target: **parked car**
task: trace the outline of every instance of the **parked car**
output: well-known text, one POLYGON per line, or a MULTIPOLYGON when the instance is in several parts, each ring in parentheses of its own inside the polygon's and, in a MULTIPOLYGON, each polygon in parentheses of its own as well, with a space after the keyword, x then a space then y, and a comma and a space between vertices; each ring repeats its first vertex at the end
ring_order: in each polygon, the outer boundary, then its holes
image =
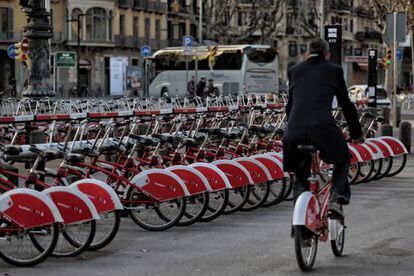
MULTIPOLYGON (((355 85, 348 88, 349 98, 350 96, 351 101, 355 103, 358 100, 368 99, 368 86, 366 85, 355 85)), ((390 107, 391 105, 391 101, 386 91, 382 85, 377 85, 377 106, 378 108, 385 107, 390 107)))

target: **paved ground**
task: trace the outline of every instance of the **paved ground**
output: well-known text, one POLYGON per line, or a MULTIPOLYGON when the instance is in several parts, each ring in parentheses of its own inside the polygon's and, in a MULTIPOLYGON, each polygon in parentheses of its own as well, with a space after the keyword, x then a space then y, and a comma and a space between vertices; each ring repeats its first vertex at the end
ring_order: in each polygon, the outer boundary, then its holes
MULTIPOLYGON (((290 223, 292 212, 291 203, 284 203, 280 205, 247 213, 240 213, 220 218, 213 223, 199 224, 185 228, 175 228, 166 232, 156 233, 143 231, 125 218, 118 236, 114 242, 101 252, 89 253, 74 259, 57 259, 51 258, 38 267, 25 269, 11 267, 0 261, 0 275, 43 275, 135 275, 238 275, 301 275, 296 263, 293 247, 293 242, 289 237, 290 223)), ((327 243, 320 245, 315 269, 313 275, 412 275, 414 271, 414 184, 413 176, 414 159, 409 161, 408 166, 401 176, 353 187, 353 204, 346 209, 348 223, 345 256, 341 258, 334 258, 327 243)))

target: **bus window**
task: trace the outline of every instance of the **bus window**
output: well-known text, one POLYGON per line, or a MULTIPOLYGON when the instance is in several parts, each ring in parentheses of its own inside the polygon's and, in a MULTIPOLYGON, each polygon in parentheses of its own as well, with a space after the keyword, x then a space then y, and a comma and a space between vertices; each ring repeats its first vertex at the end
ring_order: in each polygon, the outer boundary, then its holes
POLYGON ((274 49, 269 48, 265 49, 250 48, 246 50, 246 55, 248 59, 252 62, 257 63, 269 63, 274 61, 277 55, 277 51, 274 49))

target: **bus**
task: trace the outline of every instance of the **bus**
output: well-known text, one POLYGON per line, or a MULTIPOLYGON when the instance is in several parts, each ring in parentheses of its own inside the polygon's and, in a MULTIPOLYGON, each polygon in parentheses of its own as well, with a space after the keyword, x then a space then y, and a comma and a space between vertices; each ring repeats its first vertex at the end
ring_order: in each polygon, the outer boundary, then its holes
POLYGON ((203 77, 207 80, 212 79, 214 84, 214 93, 222 95, 233 95, 241 93, 251 94, 254 93, 273 93, 278 92, 278 55, 275 49, 265 45, 217 45, 213 65, 209 60, 210 50, 206 47, 198 47, 196 51, 190 51, 181 47, 176 47, 166 48, 155 52, 153 56, 146 60, 147 81, 149 84, 148 93, 150 97, 159 97, 164 95, 184 97, 188 95, 187 86, 193 75, 196 79, 196 84, 203 77), (199 70, 195 70, 197 66, 199 70))

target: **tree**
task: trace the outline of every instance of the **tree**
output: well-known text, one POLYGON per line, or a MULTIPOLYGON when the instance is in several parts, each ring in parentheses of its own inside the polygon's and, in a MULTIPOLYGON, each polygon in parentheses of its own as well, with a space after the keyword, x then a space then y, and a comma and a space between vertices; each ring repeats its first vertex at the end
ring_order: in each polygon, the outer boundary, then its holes
POLYGON ((411 42, 412 64, 412 72, 414 75, 414 4, 412 0, 395 0, 391 1, 387 0, 369 0, 369 6, 373 12, 374 16, 377 20, 377 26, 381 29, 384 39, 386 31, 386 26, 384 23, 388 14, 395 12, 405 12, 407 15, 408 30, 410 31, 411 42))
MULTIPOLYGON (((245 42, 257 32, 260 31, 260 42, 263 43, 274 33, 278 24, 283 18, 283 5, 286 0, 253 0, 249 1, 241 0, 209 0, 203 2, 203 10, 205 15, 204 24, 204 36, 208 39, 230 44, 237 44, 245 42), (244 15, 243 26, 237 26, 238 17, 244 15)), ((186 11, 182 16, 188 18, 194 25, 199 26, 199 22, 197 19, 198 13, 193 13, 191 8, 198 4, 198 0, 191 0, 186 11)))

